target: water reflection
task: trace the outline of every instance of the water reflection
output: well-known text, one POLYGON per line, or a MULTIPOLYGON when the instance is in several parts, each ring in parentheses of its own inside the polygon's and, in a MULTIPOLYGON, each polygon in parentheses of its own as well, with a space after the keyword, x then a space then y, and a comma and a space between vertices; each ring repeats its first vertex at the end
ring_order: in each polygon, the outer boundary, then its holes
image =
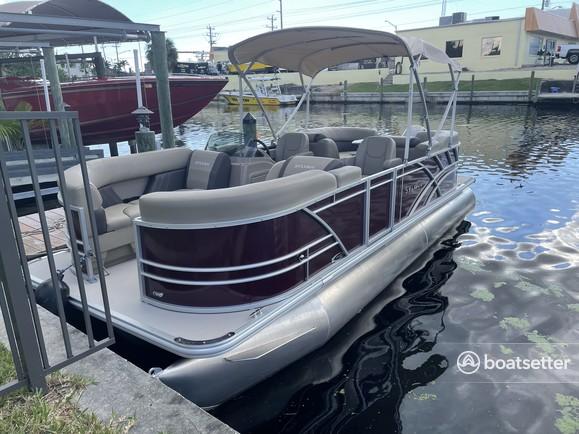
POLYGON ((406 394, 437 379, 448 368, 448 361, 444 355, 433 351, 440 333, 444 332, 444 313, 449 301, 439 291, 457 267, 451 256, 458 245, 457 238, 468 230, 469 224, 463 221, 453 237, 445 240, 433 250, 433 257, 419 270, 393 284, 391 289, 378 298, 322 349, 289 367, 271 379, 218 409, 215 414, 243 432, 359 432, 371 426, 380 427, 381 432, 400 432, 402 428, 399 416, 401 401, 406 394), (391 300, 395 293, 404 294, 391 300))
MULTIPOLYGON (((484 384, 456 382, 451 349, 492 342, 501 343, 507 353, 516 345, 526 344, 530 351, 543 351, 559 342, 579 343, 579 287, 579 133, 576 109, 539 109, 523 106, 459 106, 456 123, 462 142, 462 173, 475 177, 476 209, 467 217, 471 230, 448 244, 440 244, 427 253, 327 345, 218 409, 216 414, 241 432, 413 432, 574 433, 579 425, 579 388, 562 372, 530 374, 529 384, 505 383, 487 377, 484 384), (546 379, 550 384, 534 384, 546 379)), ((406 111, 402 105, 313 105, 309 126, 344 125, 370 126, 382 133, 400 134, 406 126, 406 111)), ((211 132, 220 129, 238 129, 239 113, 213 103, 185 125, 179 135, 191 146, 202 146, 211 132)), ((276 127, 282 125, 291 111, 283 108, 270 113, 276 127)), ((430 106, 431 125, 436 126, 445 108, 430 106)), ((256 112, 260 137, 270 138, 263 116, 256 112)), ((305 128, 305 113, 299 112, 289 129, 305 128)), ((418 112, 413 122, 422 123, 418 112)), ((520 379, 515 373, 508 381, 520 379)))

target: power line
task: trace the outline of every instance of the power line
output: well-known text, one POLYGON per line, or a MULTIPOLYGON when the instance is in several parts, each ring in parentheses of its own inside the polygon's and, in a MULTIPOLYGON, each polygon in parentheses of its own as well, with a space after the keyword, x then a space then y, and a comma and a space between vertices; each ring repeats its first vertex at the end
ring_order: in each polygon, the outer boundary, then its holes
POLYGON ((213 48, 216 41, 217 36, 218 36, 215 32, 215 27, 208 25, 207 28, 208 31, 206 35, 208 38, 209 43, 210 47, 209 56, 210 56, 210 60, 213 60, 213 48))
POLYGON ((280 29, 283 29, 283 0, 279 0, 279 5, 280 23, 280 29))
POLYGON ((273 15, 268 16, 267 19, 269 22, 269 23, 266 27, 270 29, 270 31, 274 31, 277 27, 275 26, 275 22, 277 19, 277 17, 276 16, 272 14, 273 15))

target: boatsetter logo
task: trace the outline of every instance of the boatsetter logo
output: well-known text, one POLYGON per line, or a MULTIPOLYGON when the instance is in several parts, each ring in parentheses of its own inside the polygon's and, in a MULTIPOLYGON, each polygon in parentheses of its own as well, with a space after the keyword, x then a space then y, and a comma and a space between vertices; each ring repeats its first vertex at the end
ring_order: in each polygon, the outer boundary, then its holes
POLYGON ((530 370, 536 371, 541 370, 567 370, 571 364, 571 360, 567 358, 555 358, 548 356, 543 356, 539 358, 523 358, 518 356, 509 358, 499 358, 490 356, 485 353, 481 357, 476 353, 472 351, 464 351, 457 357, 457 367, 458 371, 466 375, 470 375, 476 373, 481 369, 486 371, 495 370, 529 371, 530 370))

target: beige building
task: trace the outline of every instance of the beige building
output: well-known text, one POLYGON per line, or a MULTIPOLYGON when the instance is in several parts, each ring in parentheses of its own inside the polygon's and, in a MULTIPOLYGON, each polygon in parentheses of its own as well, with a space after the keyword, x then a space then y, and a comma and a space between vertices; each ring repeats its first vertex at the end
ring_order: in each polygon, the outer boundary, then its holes
MULTIPOLYGON (((508 19, 500 19, 496 17, 489 17, 481 20, 463 21, 465 14, 453 14, 458 17, 458 22, 432 27, 398 31, 401 36, 413 36, 423 39, 436 46, 445 50, 450 57, 454 58, 468 71, 498 71, 537 65, 542 65, 546 57, 544 52, 555 53, 557 45, 579 41, 579 6, 575 4, 571 9, 559 9, 544 11, 534 8, 527 8, 525 17, 508 19)), ((446 72, 444 66, 423 59, 420 68, 421 73, 446 72)))

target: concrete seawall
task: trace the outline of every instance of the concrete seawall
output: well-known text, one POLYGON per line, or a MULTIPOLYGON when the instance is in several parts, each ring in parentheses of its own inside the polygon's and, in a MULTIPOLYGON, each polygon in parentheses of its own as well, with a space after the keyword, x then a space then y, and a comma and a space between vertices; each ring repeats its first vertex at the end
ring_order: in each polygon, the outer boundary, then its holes
MULTIPOLYGON (((407 103, 407 94, 403 92, 385 92, 381 94, 378 92, 348 92, 346 96, 342 93, 335 93, 313 92, 311 98, 312 103, 389 103, 407 103)), ((529 104, 529 96, 528 91, 476 91, 472 93, 469 91, 462 91, 458 93, 458 104, 529 104)), ((426 92, 427 102, 435 104, 444 104, 448 102, 451 92, 426 92)), ((414 102, 420 102, 420 96, 416 93, 414 97, 414 102)))
MULTIPOLYGON (((169 432, 174 434, 183 433, 199 434, 203 433, 226 434, 237 432, 188 400, 172 389, 108 349, 103 349, 62 369, 60 372, 78 375, 92 382, 83 392, 77 403, 80 408, 93 413, 106 423, 112 418, 134 418, 134 425, 129 432, 134 434, 169 432)), ((66 358, 58 318, 38 305, 39 315, 47 350, 49 360, 54 363, 66 358)), ((73 352, 77 353, 85 349, 87 340, 86 335, 69 325, 69 331, 73 352)), ((0 342, 9 348, 4 321, 0 314, 0 342)))

